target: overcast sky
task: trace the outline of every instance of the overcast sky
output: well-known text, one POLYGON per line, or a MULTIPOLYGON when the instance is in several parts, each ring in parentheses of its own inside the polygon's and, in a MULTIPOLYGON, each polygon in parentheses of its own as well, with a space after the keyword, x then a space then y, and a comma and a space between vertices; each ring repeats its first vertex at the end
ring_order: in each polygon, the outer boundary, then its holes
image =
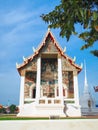
MULTIPOLYGON (((22 56, 27 57, 33 54, 32 48, 34 45, 35 49, 40 44, 44 37, 47 30, 47 25, 40 17, 41 14, 46 13, 54 9, 55 6, 59 4, 60 0, 9 0, 0 0, 0 104, 7 105, 8 103, 10 104, 14 104, 18 105, 19 101, 20 78, 16 68, 16 62, 21 63, 23 62, 22 56)), ((85 43, 83 41, 74 36, 73 35, 68 43, 64 37, 63 40, 60 36, 59 38, 59 30, 57 29, 51 29, 54 35, 61 46, 63 48, 66 46, 67 49, 66 54, 73 58, 76 56, 76 63, 80 65, 80 64, 84 62, 84 58, 85 59, 87 68, 87 75, 89 87, 89 89, 92 94, 94 99, 97 100, 98 96, 98 93, 95 93, 93 87, 94 86, 98 85, 98 58, 91 55, 89 52, 92 48, 88 49, 89 50, 80 51, 80 47, 85 43)), ((84 85, 84 67, 83 69, 79 75, 79 91, 80 95, 82 94, 84 85)), ((98 42, 96 42, 96 43, 93 47, 93 49, 98 49, 98 42)), ((81 31, 82 31, 82 28, 78 25, 77 24, 77 29, 81 31)))

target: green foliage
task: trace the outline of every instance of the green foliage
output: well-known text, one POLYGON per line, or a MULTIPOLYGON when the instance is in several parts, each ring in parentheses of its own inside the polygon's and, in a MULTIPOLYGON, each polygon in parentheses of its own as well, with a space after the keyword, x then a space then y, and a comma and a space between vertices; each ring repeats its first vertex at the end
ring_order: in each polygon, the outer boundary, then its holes
POLYGON ((6 109, 2 107, 1 109, 0 107, 0 113, 6 113, 6 109))
MULTIPOLYGON (((67 42, 69 40, 71 35, 74 34, 78 36, 78 37, 82 39, 87 43, 82 47, 81 48, 82 50, 91 46, 98 40, 98 0, 61 0, 60 5, 56 6, 54 10, 51 12, 47 14, 44 14, 41 16, 43 20, 47 23, 48 23, 50 28, 60 28, 60 36, 65 37, 67 38, 67 42), (76 24, 79 23, 84 29, 84 31, 80 33, 81 32, 76 32, 75 24, 76 24)), ((97 56, 98 56, 98 53, 97 53, 93 51, 94 55, 97 56)))
POLYGON ((95 51, 91 51, 92 54, 96 56, 98 56, 98 50, 93 50, 95 51))
POLYGON ((17 106, 13 104, 8 108, 10 109, 10 113, 15 113, 16 107, 17 106))

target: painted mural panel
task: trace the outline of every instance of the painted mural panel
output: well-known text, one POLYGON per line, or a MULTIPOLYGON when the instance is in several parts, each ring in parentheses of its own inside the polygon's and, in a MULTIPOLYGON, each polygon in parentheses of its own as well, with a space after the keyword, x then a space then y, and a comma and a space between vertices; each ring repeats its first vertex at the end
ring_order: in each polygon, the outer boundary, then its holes
POLYGON ((62 78, 63 82, 63 95, 68 98, 74 98, 74 91, 73 78, 73 71, 64 71, 62 72, 63 74, 62 78))
POLYGON ((37 59, 35 58, 34 57, 33 61, 28 64, 25 68, 26 70, 37 71, 37 59))
POLYGON ((25 81, 24 94, 24 98, 29 98, 30 99, 35 98, 36 90, 36 71, 27 71, 25 75, 25 81))
POLYGON ((58 51, 54 43, 52 42, 54 42, 49 35, 48 37, 45 42, 46 42, 46 43, 43 49, 42 48, 42 52, 58 52, 58 51))
POLYGON ((57 69, 58 71, 57 59, 52 59, 48 58, 46 59, 42 59, 41 62, 41 80, 42 92, 42 96, 50 97, 54 97, 55 95, 55 87, 56 89, 58 82, 57 84, 58 80, 58 76, 57 69))
POLYGON ((75 67, 71 65, 71 64, 68 60, 63 57, 62 58, 62 70, 64 71, 69 70, 67 71, 72 71, 76 69, 75 67))

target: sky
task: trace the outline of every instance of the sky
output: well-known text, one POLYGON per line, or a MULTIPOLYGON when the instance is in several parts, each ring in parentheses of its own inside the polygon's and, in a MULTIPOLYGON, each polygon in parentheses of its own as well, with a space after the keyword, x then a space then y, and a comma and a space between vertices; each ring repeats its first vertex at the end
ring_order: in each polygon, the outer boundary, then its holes
MULTIPOLYGON (((0 104, 6 105, 10 105, 13 104, 18 105, 19 103, 20 82, 20 77, 18 72, 16 68, 16 62, 20 64, 23 62, 23 56, 27 57, 33 54, 32 47, 33 47, 37 48, 43 39, 47 31, 48 25, 42 20, 40 16, 44 14, 48 13, 54 9, 54 7, 60 3, 60 0, 20 0, 15 1, 13 0, 0 0, 0 104)), ((89 51, 92 49, 98 49, 98 41, 95 43, 93 47, 83 51, 80 50, 80 48, 84 43, 84 42, 75 36, 71 36, 69 43, 68 41, 67 43, 66 38, 61 38, 59 35, 60 30, 58 29, 51 29, 51 30, 59 44, 63 49, 66 45, 66 53, 69 57, 74 58, 75 55, 76 57, 76 63, 79 65, 84 62, 85 59, 86 63, 87 73, 87 78, 90 92, 95 101, 98 103, 98 93, 95 93, 93 87, 97 85, 98 85, 98 58, 90 54, 89 51)), ((83 93, 84 83, 84 66, 81 72, 80 72, 78 76, 79 91, 80 97, 83 93)), ((79 25, 75 25, 78 30, 82 31, 82 27, 79 26, 79 25)))

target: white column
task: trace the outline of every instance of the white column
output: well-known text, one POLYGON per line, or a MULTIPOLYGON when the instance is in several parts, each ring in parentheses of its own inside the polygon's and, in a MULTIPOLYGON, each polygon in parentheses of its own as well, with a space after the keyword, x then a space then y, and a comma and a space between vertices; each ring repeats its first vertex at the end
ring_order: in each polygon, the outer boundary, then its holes
POLYGON ((32 87, 30 85, 30 90, 29 93, 31 99, 32 97, 32 87))
POLYGON ((58 56, 58 84, 59 92, 59 96, 61 100, 61 103, 63 103, 63 94, 62 81, 62 69, 61 56, 58 56))
POLYGON ((75 104, 78 105, 79 105, 79 96, 78 83, 77 71, 74 71, 73 73, 74 85, 74 94, 75 104))
POLYGON ((40 92, 40 96, 42 99, 43 95, 43 89, 41 85, 40 92))
POLYGON ((20 108, 23 107, 24 103, 24 86, 25 78, 26 77, 22 76, 21 77, 20 90, 20 100, 19 104, 20 108))
POLYGON ((40 96, 40 85, 41 73, 41 59, 42 58, 38 57, 37 62, 37 76, 36 89, 36 102, 38 103, 40 96))
POLYGON ((68 88, 65 88, 65 96, 67 99, 68 95, 68 88))

